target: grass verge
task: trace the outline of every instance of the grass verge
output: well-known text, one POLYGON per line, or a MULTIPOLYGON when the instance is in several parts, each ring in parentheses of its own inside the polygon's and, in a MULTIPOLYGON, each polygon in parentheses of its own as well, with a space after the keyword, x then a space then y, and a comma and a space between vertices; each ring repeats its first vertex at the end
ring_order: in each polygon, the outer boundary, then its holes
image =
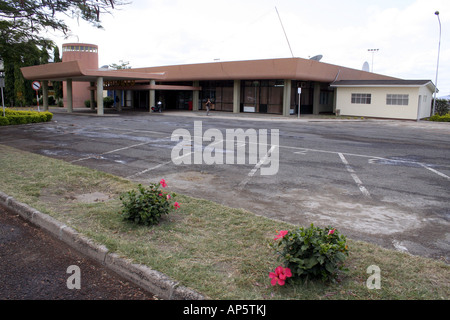
POLYGON ((268 275, 279 264, 274 253, 268 244, 273 238, 276 230, 291 229, 295 226, 261 217, 244 210, 229 208, 210 201, 179 195, 177 199, 182 208, 163 218, 159 226, 149 227, 139 226, 123 221, 120 213, 121 207, 120 194, 136 187, 134 183, 109 174, 0 145, 0 190, 33 207, 65 223, 99 243, 107 246, 109 250, 148 266, 213 299, 311 299, 423 299, 432 300, 449 299, 450 285, 450 267, 442 262, 384 249, 378 246, 360 241, 348 240, 350 255, 346 262, 348 272, 341 275, 336 283, 328 284, 312 281, 301 284, 271 287, 268 275), (366 282, 369 276, 366 268, 375 264, 381 269, 381 289, 367 289, 366 282), (97 201, 83 201, 81 195, 92 195, 95 191, 108 196, 97 201))

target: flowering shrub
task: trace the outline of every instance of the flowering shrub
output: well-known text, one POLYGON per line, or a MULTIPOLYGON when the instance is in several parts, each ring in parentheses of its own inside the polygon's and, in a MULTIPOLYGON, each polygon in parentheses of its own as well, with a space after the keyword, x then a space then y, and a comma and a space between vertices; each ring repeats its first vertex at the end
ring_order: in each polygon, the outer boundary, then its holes
POLYGON ((167 182, 163 179, 157 184, 150 184, 149 187, 143 187, 140 183, 137 190, 132 190, 119 196, 123 205, 122 214, 124 219, 132 221, 138 224, 149 225, 154 225, 158 224, 162 215, 169 213, 171 209, 177 209, 181 207, 178 202, 171 203, 176 196, 174 193, 170 194, 166 192, 161 191, 160 187, 167 188, 167 182))
POLYGON ((308 228, 299 228, 293 231, 282 231, 275 237, 274 241, 271 245, 279 255, 281 259, 292 274, 293 278, 311 277, 312 278, 320 278, 325 281, 335 278, 339 270, 343 270, 343 263, 348 255, 348 247, 346 243, 346 237, 342 235, 334 228, 329 227, 322 229, 312 225, 308 228))

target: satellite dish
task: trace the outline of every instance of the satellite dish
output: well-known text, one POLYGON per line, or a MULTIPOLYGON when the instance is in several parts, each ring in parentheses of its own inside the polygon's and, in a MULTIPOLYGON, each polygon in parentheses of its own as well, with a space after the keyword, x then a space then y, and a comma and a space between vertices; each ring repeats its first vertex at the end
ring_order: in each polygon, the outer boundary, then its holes
POLYGON ((323 55, 317 55, 311 58, 310 59, 310 60, 319 61, 323 58, 323 55))
POLYGON ((368 62, 366 62, 368 61, 364 62, 362 69, 362 70, 366 72, 370 72, 370 67, 368 62))

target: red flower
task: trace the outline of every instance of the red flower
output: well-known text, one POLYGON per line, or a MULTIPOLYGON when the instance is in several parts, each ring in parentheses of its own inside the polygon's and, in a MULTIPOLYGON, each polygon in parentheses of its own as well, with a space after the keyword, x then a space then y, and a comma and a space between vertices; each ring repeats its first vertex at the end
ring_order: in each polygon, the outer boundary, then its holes
POLYGON ((175 202, 174 205, 175 209, 181 208, 180 207, 180 206, 178 202, 175 202))
POLYGON ((281 230, 277 236, 276 234, 276 238, 275 236, 274 240, 278 240, 279 239, 284 238, 284 236, 289 232, 286 230, 281 230))
POLYGON ((282 266, 278 266, 275 270, 275 272, 271 272, 270 271, 269 276, 272 280, 271 281, 272 286, 274 286, 278 283, 280 286, 284 285, 287 278, 292 276, 291 270, 288 268, 283 268, 282 266))
POLYGON ((167 187, 167 185, 165 181, 165 179, 161 179, 160 183, 163 188, 167 187))
POLYGON ((335 231, 335 229, 331 229, 330 231, 329 229, 328 235, 332 235, 335 231))

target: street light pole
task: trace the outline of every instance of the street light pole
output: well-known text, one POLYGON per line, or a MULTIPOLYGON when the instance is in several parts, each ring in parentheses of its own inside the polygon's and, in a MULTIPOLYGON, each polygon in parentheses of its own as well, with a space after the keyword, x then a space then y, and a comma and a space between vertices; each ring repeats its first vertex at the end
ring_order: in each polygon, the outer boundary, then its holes
POLYGON ((440 54, 441 38, 441 24, 439 16, 439 11, 436 11, 435 14, 437 16, 439 23, 439 38, 438 55, 436 73, 435 87, 434 94, 433 107, 432 111, 432 115, 436 114, 435 113, 436 101, 437 85, 438 79, 439 59, 440 54))
POLYGON ((369 52, 372 52, 372 70, 371 72, 373 73, 374 55, 374 53, 380 50, 378 49, 368 49, 369 52))

